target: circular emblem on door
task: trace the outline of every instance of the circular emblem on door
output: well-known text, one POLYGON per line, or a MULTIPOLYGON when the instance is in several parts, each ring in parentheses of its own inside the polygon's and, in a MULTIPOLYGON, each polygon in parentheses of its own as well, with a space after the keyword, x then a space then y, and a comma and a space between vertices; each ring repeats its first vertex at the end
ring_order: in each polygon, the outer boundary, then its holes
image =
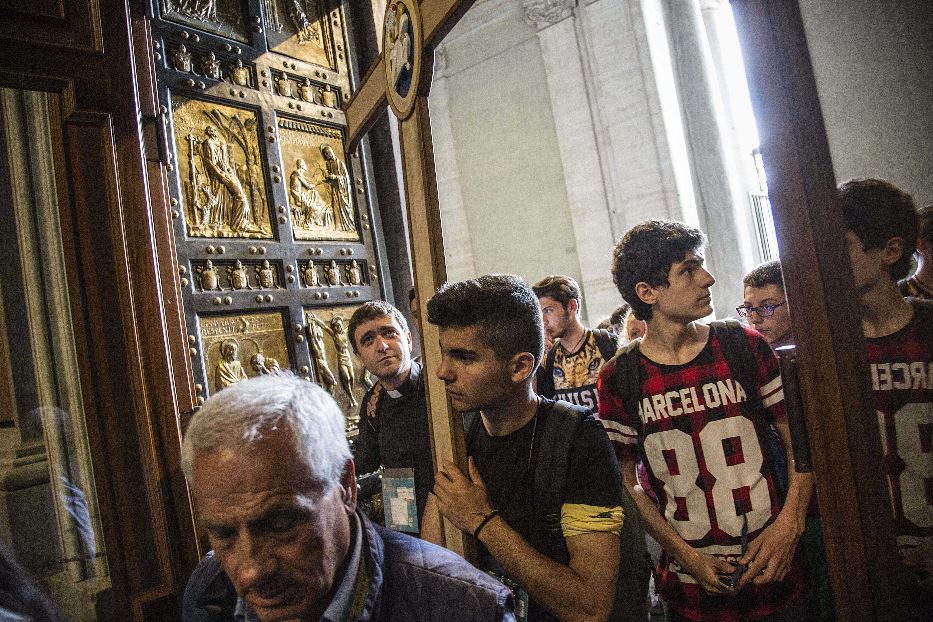
POLYGON ((403 121, 411 114, 417 94, 423 53, 421 22, 417 0, 390 0, 386 9, 383 34, 383 52, 386 76, 386 91, 389 104, 398 118, 403 121))

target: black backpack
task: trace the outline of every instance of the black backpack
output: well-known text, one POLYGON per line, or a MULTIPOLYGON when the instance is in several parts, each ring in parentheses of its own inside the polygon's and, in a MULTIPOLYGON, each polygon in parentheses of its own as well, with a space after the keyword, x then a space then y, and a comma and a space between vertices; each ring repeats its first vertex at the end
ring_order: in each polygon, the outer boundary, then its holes
MULTIPOLYGON (((536 377, 537 381, 537 393, 545 397, 553 398, 556 392, 553 379, 553 372, 557 349, 559 345, 559 340, 548 351, 536 377)), ((615 356, 618 345, 618 337, 613 333, 605 329, 595 329, 591 331, 595 334, 597 347, 603 360, 607 362, 615 356)))
MULTIPOLYGON (((539 431, 540 444, 537 453, 532 485, 535 511, 550 535, 549 558, 567 554, 560 522, 571 445, 580 425, 591 413, 589 409, 562 401, 555 401, 549 405, 550 411, 539 431)), ((612 622, 642 622, 648 618, 647 591, 652 565, 646 549, 645 536, 637 507, 623 484, 622 489, 622 507, 625 519, 620 536, 620 563, 613 611, 608 620, 612 622)), ((481 424, 479 413, 464 414, 467 448, 472 444, 481 424)))
POLYGON ((916 316, 919 320, 918 330, 921 341, 925 343, 933 343, 933 300, 911 297, 905 298, 914 308, 916 316))

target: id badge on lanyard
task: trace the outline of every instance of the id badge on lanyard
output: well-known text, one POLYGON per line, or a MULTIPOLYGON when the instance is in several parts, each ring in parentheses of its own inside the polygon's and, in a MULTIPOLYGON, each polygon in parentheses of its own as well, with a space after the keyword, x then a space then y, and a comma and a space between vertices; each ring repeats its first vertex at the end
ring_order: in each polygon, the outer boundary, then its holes
POLYGON ((412 468, 385 468, 382 473, 382 491, 385 526, 394 530, 411 533, 419 533, 419 527, 415 489, 414 472, 412 468))

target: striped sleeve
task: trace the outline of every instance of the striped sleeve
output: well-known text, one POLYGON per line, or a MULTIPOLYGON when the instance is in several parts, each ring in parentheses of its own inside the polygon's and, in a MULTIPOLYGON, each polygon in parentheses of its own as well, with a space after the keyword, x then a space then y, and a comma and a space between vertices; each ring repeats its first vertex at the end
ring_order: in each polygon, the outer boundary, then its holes
POLYGON ((624 400, 610 388, 612 384, 610 380, 615 370, 616 360, 612 360, 603 367, 600 373, 597 384, 599 410, 598 416, 620 460, 637 458, 638 453, 639 433, 637 413, 629 413, 625 411, 624 400))
POLYGON ((759 395, 768 420, 781 421, 787 418, 784 404, 784 393, 779 361, 771 347, 759 334, 750 329, 746 329, 758 361, 759 395))

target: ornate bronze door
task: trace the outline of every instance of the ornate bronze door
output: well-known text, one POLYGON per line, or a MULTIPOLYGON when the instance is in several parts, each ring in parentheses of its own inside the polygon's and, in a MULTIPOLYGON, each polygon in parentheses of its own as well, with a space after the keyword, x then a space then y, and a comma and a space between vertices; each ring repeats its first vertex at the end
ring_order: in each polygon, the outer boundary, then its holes
POLYGON ((189 349, 198 403, 233 382, 286 367, 327 388, 344 408, 352 434, 360 400, 366 388, 365 373, 352 354, 346 331, 347 320, 357 304, 383 295, 372 212, 360 150, 346 151, 346 119, 341 109, 354 81, 343 2, 332 0, 151 0, 152 36, 162 135, 163 162, 167 164, 169 198, 189 349))

